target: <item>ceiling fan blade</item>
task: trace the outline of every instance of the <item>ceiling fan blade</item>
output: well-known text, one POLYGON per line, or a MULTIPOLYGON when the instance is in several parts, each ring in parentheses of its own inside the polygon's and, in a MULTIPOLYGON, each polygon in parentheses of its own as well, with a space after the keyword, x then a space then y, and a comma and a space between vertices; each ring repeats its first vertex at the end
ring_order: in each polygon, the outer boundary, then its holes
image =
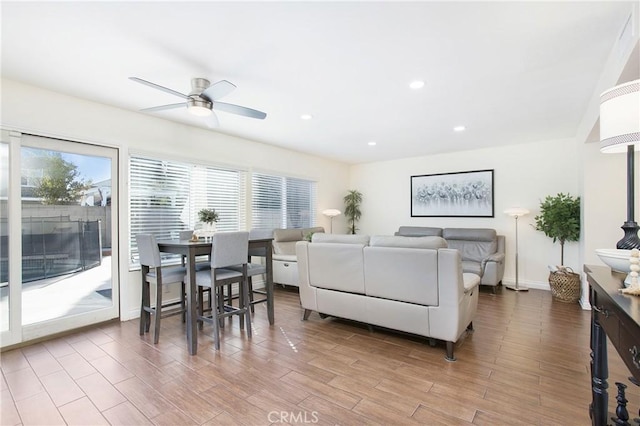
POLYGON ((179 108, 186 107, 186 103, 182 102, 181 103, 171 104, 153 107, 146 108, 139 110, 142 111, 146 112, 159 111, 166 110, 179 108))
POLYGON ((218 118, 214 112, 212 110, 212 114, 210 116, 206 117, 205 116, 206 123, 209 128, 218 128, 219 126, 219 122, 218 118))
POLYGON ((184 99, 188 99, 190 98, 186 95, 171 89, 156 84, 136 77, 129 77, 130 80, 143 84, 148 86, 180 97, 184 99))
POLYGON ((233 91, 236 87, 235 85, 226 80, 221 80, 211 85, 202 92, 201 96, 206 98, 211 101, 214 101, 223 97, 227 95, 233 91))
POLYGON ((264 119, 266 117, 266 113, 253 109, 237 105, 219 102, 214 102, 212 108, 227 112, 252 118, 260 119, 264 119))

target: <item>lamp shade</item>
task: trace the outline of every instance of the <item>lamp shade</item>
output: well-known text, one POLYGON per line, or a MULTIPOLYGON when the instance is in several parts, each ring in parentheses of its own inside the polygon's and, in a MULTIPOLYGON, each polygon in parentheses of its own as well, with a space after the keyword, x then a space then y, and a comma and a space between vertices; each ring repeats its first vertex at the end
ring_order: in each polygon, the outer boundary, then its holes
POLYGON ((336 209, 326 209, 322 211, 322 214, 329 217, 333 217, 337 216, 341 214, 341 211, 336 209))
POLYGON ((530 211, 524 208, 518 207, 513 207, 505 210, 504 209, 504 213, 510 216, 515 217, 519 217, 524 216, 530 213, 530 211))
POLYGON ((600 150, 604 153, 622 153, 627 152, 627 146, 635 144, 635 149, 640 151, 640 80, 635 80, 614 87, 602 93, 600 97, 600 150))

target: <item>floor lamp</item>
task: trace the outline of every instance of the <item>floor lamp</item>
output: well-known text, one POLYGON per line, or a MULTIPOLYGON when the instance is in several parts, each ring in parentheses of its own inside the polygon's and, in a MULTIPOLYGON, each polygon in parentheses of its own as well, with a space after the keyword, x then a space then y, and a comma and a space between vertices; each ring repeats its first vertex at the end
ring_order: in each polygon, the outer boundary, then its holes
POLYGON ((517 292, 520 291, 526 291, 530 290, 527 287, 519 286, 518 255, 518 218, 525 215, 529 214, 529 210, 523 208, 517 207, 513 207, 515 208, 510 208, 504 211, 504 213, 515 218, 515 279, 515 285, 505 285, 506 288, 517 292))
POLYGON ((326 209, 322 211, 322 214, 328 217, 330 217, 330 233, 332 233, 332 226, 333 218, 341 214, 341 211, 340 211, 336 209, 326 209))
POLYGON ((638 236, 639 227, 634 218, 634 150, 640 150, 640 80, 636 80, 616 86, 602 93, 600 100, 600 150, 604 153, 627 153, 627 219, 622 228, 625 234, 617 244, 617 249, 627 249, 640 248, 640 240, 638 236))

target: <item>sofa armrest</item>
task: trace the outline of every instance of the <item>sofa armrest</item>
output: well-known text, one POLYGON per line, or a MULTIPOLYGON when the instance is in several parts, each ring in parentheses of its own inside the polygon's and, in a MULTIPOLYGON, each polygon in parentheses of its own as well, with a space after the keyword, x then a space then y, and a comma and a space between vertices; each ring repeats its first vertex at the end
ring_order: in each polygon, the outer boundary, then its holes
POLYGON ((481 285, 486 285, 497 286, 502 281, 505 267, 505 254, 497 252, 484 259, 481 265, 482 271, 481 285))
POLYGON ((484 270, 487 263, 490 262, 496 262, 500 263, 504 261, 505 257, 505 253, 493 253, 482 260, 481 264, 482 270, 484 270))
POLYGON ((480 278, 478 275, 471 273, 463 273, 464 294, 470 293, 474 289, 480 285, 480 278))
POLYGON ((295 254, 291 255, 283 254, 273 254, 272 256, 272 260, 274 261, 293 262, 297 262, 297 257, 295 254))

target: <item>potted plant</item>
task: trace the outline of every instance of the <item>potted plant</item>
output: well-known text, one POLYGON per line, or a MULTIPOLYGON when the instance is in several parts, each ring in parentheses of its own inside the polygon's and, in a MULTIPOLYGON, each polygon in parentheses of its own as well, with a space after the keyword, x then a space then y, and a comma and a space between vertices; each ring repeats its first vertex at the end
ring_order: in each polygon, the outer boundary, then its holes
POLYGON ((345 210, 345 215, 349 223, 349 231, 351 234, 355 234, 357 229, 356 227, 356 223, 360 218, 362 214, 360 208, 362 200, 362 193, 357 190, 349 190, 346 196, 344 196, 345 210))
POLYGON ((543 232, 555 242, 559 240, 561 248, 561 261, 558 267, 551 267, 551 273, 549 277, 549 281, 552 293, 556 299, 563 301, 578 301, 580 292, 580 286, 579 275, 574 273, 571 269, 564 266, 564 245, 566 241, 578 241, 580 236, 580 198, 559 192, 556 196, 548 196, 540 203, 540 214, 535 217, 536 229, 543 232))
POLYGON ((203 223, 212 224, 219 221, 219 216, 215 209, 201 209, 198 213, 199 220, 203 223))
POLYGON ((202 229, 199 233, 199 236, 207 237, 211 237, 216 230, 215 223, 219 221, 219 216, 215 209, 201 209, 198 214, 199 221, 203 224, 202 229))

